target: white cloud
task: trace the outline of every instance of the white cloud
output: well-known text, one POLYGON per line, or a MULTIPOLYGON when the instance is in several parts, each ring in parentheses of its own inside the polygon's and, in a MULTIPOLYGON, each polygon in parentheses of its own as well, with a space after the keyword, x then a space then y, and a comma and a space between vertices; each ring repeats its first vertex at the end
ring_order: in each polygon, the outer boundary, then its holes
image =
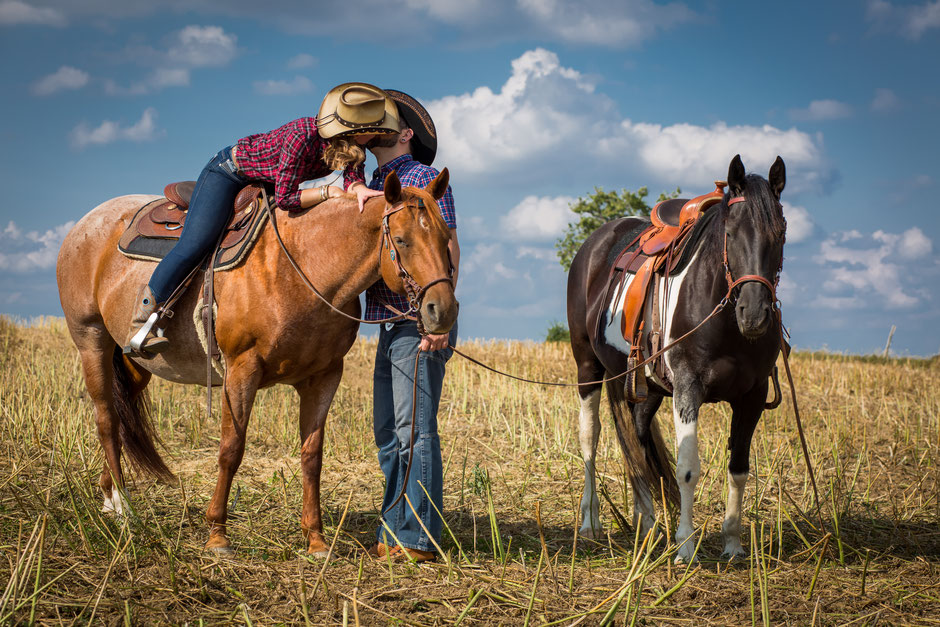
POLYGON ((852 108, 847 104, 836 100, 828 99, 812 101, 806 109, 794 109, 790 110, 790 114, 793 119, 808 121, 821 121, 838 119, 848 117, 852 115, 852 108))
POLYGON ((253 88, 256 93, 267 95, 288 95, 311 92, 313 89, 313 84, 308 78, 298 75, 292 81, 275 80, 257 81, 253 83, 253 88))
POLYGON ((568 208, 576 199, 568 196, 550 197, 539 197, 532 195, 526 197, 500 219, 502 236, 517 241, 544 241, 557 239, 576 215, 568 208))
POLYGON ((707 127, 684 123, 667 126, 621 118, 614 101, 596 88, 595 83, 576 70, 562 66, 556 53, 539 47, 524 53, 512 62, 512 73, 497 92, 484 86, 467 93, 447 97, 426 103, 438 129, 440 141, 437 162, 460 172, 463 178, 517 177, 539 171, 544 176, 574 176, 579 174, 622 176, 623 171, 637 172, 644 180, 695 189, 725 176, 731 158, 739 152, 750 170, 765 173, 778 154, 785 159, 793 189, 824 186, 833 178, 833 171, 823 157, 821 136, 812 136, 797 129, 780 129, 770 126, 729 125, 719 121, 707 127))
POLYGON ((105 80, 105 92, 110 95, 128 95, 132 96, 148 94, 169 87, 182 87, 190 85, 190 70, 180 68, 158 68, 147 75, 143 80, 132 84, 128 87, 121 87, 111 80, 105 80))
POLYGON ((927 30, 940 27, 940 0, 929 1, 923 4, 916 4, 901 6, 896 6, 884 0, 871 0, 868 6, 867 15, 868 19, 881 29, 896 32, 912 40, 918 40, 927 30))
POLYGON ((18 0, 5 0, 0 3, 0 25, 31 24, 60 27, 66 25, 66 20, 63 14, 55 9, 34 7, 18 0))
MULTIPOLYGON (((634 124, 624 120, 623 127, 647 169, 662 179, 678 182, 682 187, 707 185, 717 178, 724 178, 731 159, 735 154, 740 154, 749 171, 760 171, 763 175, 778 155, 783 155, 789 171, 804 168, 811 170, 815 164, 822 166, 821 149, 811 136, 796 129, 783 130, 767 125, 759 127, 742 125, 730 126, 722 121, 706 127, 682 123, 666 127, 656 124, 634 124)), ((789 176, 790 181, 809 181, 808 177, 819 176, 819 171, 808 171, 801 177, 789 176)))
POLYGON ((318 62, 317 58, 307 53, 301 53, 291 58, 287 63, 287 67, 291 69, 301 69, 315 66, 318 62))
POLYGON ((43 232, 35 231, 24 232, 11 220, 0 234, 0 270, 19 273, 23 273, 51 268, 55 266, 56 259, 62 240, 76 222, 70 221, 43 232))
POLYGON ((222 27, 189 25, 176 33, 171 38, 167 58, 170 64, 174 66, 195 68, 199 67, 222 66, 227 65, 237 54, 237 36, 225 32, 222 27))
POLYGON ((38 80, 32 87, 32 91, 35 95, 46 96, 59 91, 74 89, 78 89, 85 86, 89 80, 89 74, 81 70, 68 66, 62 66, 57 71, 38 80))
POLYGON ((163 133, 156 128, 156 111, 153 107, 145 109, 140 120, 131 126, 122 126, 120 123, 105 119, 99 126, 90 129, 86 123, 81 123, 72 130, 70 137, 73 147, 81 149, 89 145, 98 145, 111 143, 117 141, 132 141, 136 142, 152 140, 163 133))
POLYGON ((880 113, 889 112, 897 109, 900 105, 900 100, 891 89, 883 88, 877 88, 871 104, 871 110, 880 113))
POLYGON ((787 222, 786 241, 789 243, 798 243, 807 239, 812 235, 815 229, 815 225, 808 211, 802 207, 783 202, 784 216, 787 222))
POLYGON ((823 306, 835 308, 865 307, 870 308, 907 309, 919 304, 929 296, 912 276, 909 265, 897 261, 916 261, 929 267, 938 265, 937 260, 931 258, 932 242, 919 228, 913 227, 899 234, 876 231, 868 238, 855 231, 834 234, 824 241, 815 260, 825 271, 823 306))
POLYGON ((225 66, 233 60, 238 52, 236 35, 225 32, 223 28, 218 26, 199 26, 191 25, 173 33, 168 37, 165 49, 160 50, 147 46, 141 46, 129 49, 125 53, 126 59, 155 67, 141 79, 125 87, 112 80, 105 80, 105 92, 110 95, 140 95, 152 93, 168 87, 177 87, 188 86, 191 81, 191 71, 200 68, 225 66))
POLYGON ((602 45, 612 47, 633 47, 654 36, 658 31, 667 29, 682 23, 692 21, 697 15, 682 3, 656 4, 647 0, 636 0, 613 2, 602 0, 590 0, 574 3, 561 0, 517 0, 518 8, 545 32, 564 42, 582 44, 602 45))

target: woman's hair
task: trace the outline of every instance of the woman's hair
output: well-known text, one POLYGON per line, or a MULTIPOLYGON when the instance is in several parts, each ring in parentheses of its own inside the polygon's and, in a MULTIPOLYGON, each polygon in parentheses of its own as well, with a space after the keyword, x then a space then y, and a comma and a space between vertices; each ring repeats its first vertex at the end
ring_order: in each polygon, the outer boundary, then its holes
POLYGON ((327 146, 323 153, 322 158, 326 165, 333 170, 343 170, 364 163, 366 158, 365 151, 362 147, 349 139, 341 137, 335 137, 327 141, 327 146))

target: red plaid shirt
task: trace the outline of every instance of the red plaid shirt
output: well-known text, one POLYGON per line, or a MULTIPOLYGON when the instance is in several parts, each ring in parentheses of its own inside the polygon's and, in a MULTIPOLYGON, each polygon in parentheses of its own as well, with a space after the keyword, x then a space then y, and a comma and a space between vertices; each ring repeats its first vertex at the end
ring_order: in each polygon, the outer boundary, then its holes
MULTIPOLYGON (((282 209, 296 211, 301 209, 299 184, 305 181, 328 176, 332 171, 320 157, 328 144, 318 135, 315 118, 303 117, 292 121, 270 132, 246 136, 238 141, 236 158, 240 172, 249 179, 275 183, 275 202, 282 209)), ((356 182, 364 182, 364 165, 344 170, 344 189, 356 182)))

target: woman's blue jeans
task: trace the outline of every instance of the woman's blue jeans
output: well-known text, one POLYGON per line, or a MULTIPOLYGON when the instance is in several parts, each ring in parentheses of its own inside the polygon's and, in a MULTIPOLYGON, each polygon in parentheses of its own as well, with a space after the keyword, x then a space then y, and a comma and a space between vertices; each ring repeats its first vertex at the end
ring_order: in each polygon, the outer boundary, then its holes
POLYGON ((220 236, 232 214, 235 197, 248 181, 233 171, 231 164, 231 146, 218 152, 204 167, 196 183, 179 240, 166 256, 157 266, 148 282, 157 303, 163 303, 218 242, 220 236))
MULTIPOLYGON (((392 324, 383 324, 380 330, 374 373, 374 431, 380 465, 385 477, 385 488, 382 506, 382 517, 395 537, 390 536, 381 521, 377 533, 377 540, 392 547, 397 544, 395 538, 405 547, 428 551, 436 550, 418 520, 427 528, 436 543, 441 543, 442 521, 437 511, 443 511, 443 470, 437 418, 446 362, 452 355, 452 349, 420 353, 417 377, 417 396, 413 395, 414 366, 420 340, 415 321, 404 321, 392 324), (385 512, 401 491, 411 449, 412 399, 417 401, 413 462, 408 481, 406 493, 417 514, 417 518, 404 497, 390 511, 385 512)), ((457 324, 450 332, 450 344, 455 345, 457 338, 457 324)))

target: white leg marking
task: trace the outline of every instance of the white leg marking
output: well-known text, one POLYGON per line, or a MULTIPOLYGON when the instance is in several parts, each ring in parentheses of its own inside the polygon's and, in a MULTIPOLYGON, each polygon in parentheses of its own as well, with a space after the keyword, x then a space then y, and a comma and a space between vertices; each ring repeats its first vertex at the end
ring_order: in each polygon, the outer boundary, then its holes
POLYGON ((585 469, 585 477, 581 508, 582 524, 578 534, 590 538, 599 538, 603 534, 601 522, 599 516, 599 503, 596 490, 595 459, 597 444, 600 431, 599 409, 601 393, 599 388, 581 400, 581 407, 579 417, 579 438, 585 469))
POLYGON ((697 420, 683 422, 677 407, 678 403, 673 401, 677 448, 677 460, 676 473, 680 494, 680 515, 678 527, 675 536, 678 548, 677 562, 692 562, 695 546, 693 519, 692 514, 695 490, 701 471, 697 437, 697 420))
POLYGON ((101 511, 104 513, 112 513, 120 518, 124 516, 124 505, 120 491, 115 485, 112 489, 111 497, 105 495, 103 506, 101 511))
POLYGON ((728 495, 726 509, 726 515, 722 527, 725 543, 722 557, 730 559, 743 557, 747 555, 742 545, 740 535, 740 525, 743 495, 749 473, 732 474, 728 472, 728 495))

